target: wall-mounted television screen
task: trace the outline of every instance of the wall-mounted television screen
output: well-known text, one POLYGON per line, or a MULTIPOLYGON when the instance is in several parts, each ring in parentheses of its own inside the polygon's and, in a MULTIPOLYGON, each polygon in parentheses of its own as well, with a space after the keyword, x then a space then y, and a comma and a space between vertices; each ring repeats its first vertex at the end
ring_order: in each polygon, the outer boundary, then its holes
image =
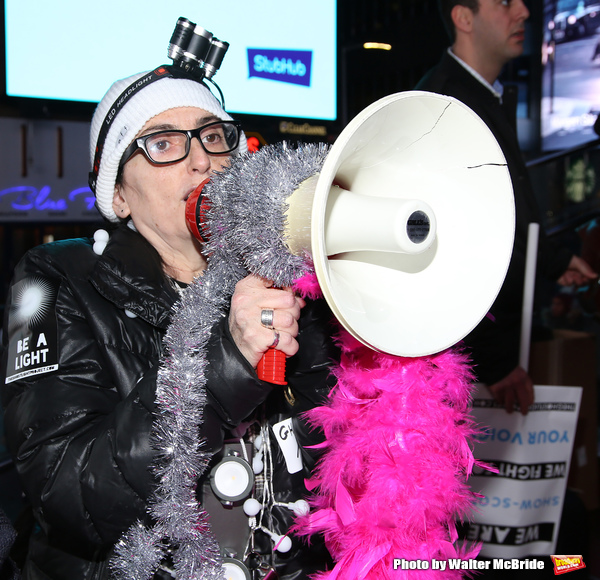
POLYGON ((555 151, 578 146, 598 138, 592 127, 600 112, 600 0, 544 0, 544 31, 542 53, 543 70, 541 120, 541 146, 544 151, 555 151))
POLYGON ((215 37, 230 44, 225 60, 214 79, 225 95, 227 109, 232 113, 302 118, 334 121, 337 117, 336 72, 336 0, 304 0, 300 2, 283 2, 279 0, 180 0, 169 2, 162 0, 104 0, 98 4, 72 0, 4 0, 6 73, 6 96, 20 98, 68 101, 98 102, 114 80, 171 62, 167 56, 167 47, 178 18, 184 17, 213 33, 215 37))

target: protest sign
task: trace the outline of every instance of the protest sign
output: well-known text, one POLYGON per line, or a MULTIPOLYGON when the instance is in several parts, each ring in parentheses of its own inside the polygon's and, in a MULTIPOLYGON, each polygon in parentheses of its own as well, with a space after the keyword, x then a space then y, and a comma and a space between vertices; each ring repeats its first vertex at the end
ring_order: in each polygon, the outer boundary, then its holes
POLYGON ((475 444, 474 453, 476 458, 497 468, 498 474, 477 467, 469 481, 472 490, 482 495, 472 521, 466 527, 466 540, 483 542, 480 556, 494 558, 521 558, 525 556, 554 554, 569 470, 582 391, 582 387, 535 386, 535 401, 526 417, 518 412, 509 413, 494 401, 486 388, 479 387, 473 398, 473 415, 484 431, 475 444))

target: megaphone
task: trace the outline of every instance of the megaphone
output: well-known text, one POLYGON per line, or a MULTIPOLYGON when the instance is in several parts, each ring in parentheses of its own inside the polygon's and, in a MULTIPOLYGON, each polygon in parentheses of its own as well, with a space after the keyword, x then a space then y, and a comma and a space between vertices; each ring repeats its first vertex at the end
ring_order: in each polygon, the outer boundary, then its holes
MULTIPOLYGON (((262 195, 282 215, 280 237, 292 256, 310 256, 320 287, 336 318, 350 334, 371 349, 399 356, 416 357, 441 352, 462 340, 487 314, 503 283, 511 256, 514 238, 515 212, 511 180, 504 155, 491 131, 473 111, 455 98, 419 91, 409 91, 384 97, 359 113, 345 128, 322 160, 317 159, 314 174, 298 176, 283 172, 292 185, 279 178, 273 181, 291 190, 281 199, 264 189, 263 173, 276 172, 285 147, 267 146, 248 157, 233 159, 231 167, 213 178, 204 188, 214 214, 221 212, 214 202, 234 207, 239 231, 232 230, 227 238, 232 244, 248 230, 248 220, 261 219, 259 212, 239 210, 237 204, 262 195), (247 163, 260 163, 260 155, 266 156, 262 171, 247 170, 247 163), (234 198, 226 198, 230 189, 234 198)), ((203 197, 189 201, 191 229, 202 230, 199 208, 205 201, 203 197)), ((238 249, 257 264, 257 254, 245 237, 238 249)), ((260 239, 270 223, 257 229, 260 239)), ((303 152, 298 166, 304 174, 303 152)), ((279 264, 265 272, 281 271, 279 264)))

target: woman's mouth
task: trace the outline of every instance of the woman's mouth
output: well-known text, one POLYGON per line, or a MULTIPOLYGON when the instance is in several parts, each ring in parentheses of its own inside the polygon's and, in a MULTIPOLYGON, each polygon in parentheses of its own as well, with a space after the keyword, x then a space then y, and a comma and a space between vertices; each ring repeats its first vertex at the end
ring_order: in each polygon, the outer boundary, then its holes
POLYGON ((198 186, 196 186, 189 190, 185 196, 183 201, 186 202, 189 198, 196 190, 198 186))

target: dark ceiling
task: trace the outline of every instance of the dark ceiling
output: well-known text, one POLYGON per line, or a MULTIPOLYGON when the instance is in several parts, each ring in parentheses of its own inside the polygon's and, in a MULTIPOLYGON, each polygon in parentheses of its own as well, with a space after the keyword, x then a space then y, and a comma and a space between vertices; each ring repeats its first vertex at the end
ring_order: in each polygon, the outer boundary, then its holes
MULTIPOLYGON (((426 70, 435 64, 449 42, 438 14, 436 0, 339 0, 339 23, 338 38, 340 49, 341 66, 347 66, 346 92, 348 103, 348 113, 350 118, 370 103, 388 94, 412 89, 426 70), (371 50, 367 51, 356 48, 366 41, 382 41, 392 45, 392 51, 371 50)), ((344 90, 344 79, 340 78, 340 91, 344 90)))

